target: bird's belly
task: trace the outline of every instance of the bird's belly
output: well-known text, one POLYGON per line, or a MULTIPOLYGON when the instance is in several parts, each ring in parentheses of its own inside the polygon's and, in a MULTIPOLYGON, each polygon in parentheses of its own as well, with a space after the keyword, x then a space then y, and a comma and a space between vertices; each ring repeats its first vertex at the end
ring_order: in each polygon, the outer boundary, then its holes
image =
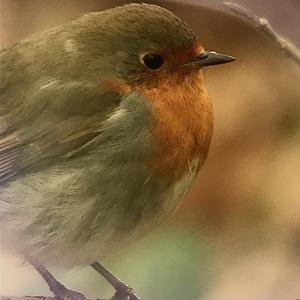
POLYGON ((0 200, 4 200, 8 207, 0 209, 1 222, 1 233, 8 237, 9 249, 15 249, 21 253, 28 252, 47 265, 58 264, 67 266, 86 265, 96 259, 100 259, 112 253, 149 232, 169 214, 175 211, 196 176, 197 170, 197 161, 193 162, 189 171, 184 175, 167 183, 162 183, 160 179, 155 176, 150 176, 146 167, 139 163, 125 164, 112 169, 108 173, 106 165, 94 167, 97 172, 89 174, 85 169, 80 172, 77 168, 61 168, 68 171, 63 174, 55 166, 44 172, 40 172, 28 175, 2 189, 0 200), (30 186, 33 182, 35 186, 30 186))
MULTIPOLYGON (((170 214, 174 213, 185 196, 196 177, 198 169, 198 161, 195 160, 191 166, 190 171, 166 186, 162 185, 158 187, 154 179, 148 181, 145 185, 141 186, 139 192, 132 197, 126 206, 117 208, 111 215, 115 217, 116 223, 111 218, 110 234, 103 236, 103 230, 99 230, 95 229, 95 233, 83 244, 80 245, 81 250, 74 253, 72 257, 72 263, 81 264, 86 264, 91 262, 91 260, 100 259, 111 255, 115 255, 118 251, 122 252, 122 250, 138 240, 144 237, 167 218, 170 214)), ((102 226, 100 222, 96 226, 102 226)))
POLYGON ((199 167, 199 159, 195 159, 190 163, 190 167, 188 171, 184 174, 175 180, 174 181, 170 186, 166 192, 163 202, 162 212, 166 214, 169 214, 174 212, 178 207, 181 202, 184 198, 195 179, 198 172, 199 167))
POLYGON ((122 113, 116 118, 108 119, 104 125, 101 133, 92 145, 92 151, 83 154, 40 170, 25 174, 1 187, 0 200, 0 221, 1 233, 5 230, 11 244, 10 248, 22 253, 29 251, 31 255, 37 257, 43 264, 57 264, 69 266, 84 265, 101 258, 108 254, 113 253, 129 241, 133 240, 152 229, 154 225, 158 223, 175 210, 196 175, 198 168, 198 164, 202 164, 201 157, 188 160, 184 172, 171 172, 170 177, 160 177, 158 173, 154 172, 146 158, 154 154, 149 140, 151 124, 150 115, 151 110, 141 99, 134 96, 122 102, 122 113), (124 118, 126 122, 126 130, 124 130, 124 118))

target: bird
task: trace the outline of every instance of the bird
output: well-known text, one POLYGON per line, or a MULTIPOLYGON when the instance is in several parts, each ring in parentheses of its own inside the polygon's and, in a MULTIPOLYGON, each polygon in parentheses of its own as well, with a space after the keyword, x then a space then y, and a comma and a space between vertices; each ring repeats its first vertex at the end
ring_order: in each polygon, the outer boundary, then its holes
POLYGON ((65 288, 46 268, 57 265, 67 268, 90 265, 107 279, 117 291, 112 299, 140 299, 132 290, 101 264, 101 260, 146 234, 176 210, 197 175, 207 156, 212 137, 214 120, 212 104, 204 85, 202 67, 232 62, 234 57, 212 51, 206 51, 189 25, 170 11, 157 5, 132 3, 98 12, 91 12, 69 22, 48 30, 34 34, 2 50, 0 56, 0 210, 1 248, 23 258, 34 266, 46 281, 50 289, 58 299, 86 299, 82 293, 65 288))

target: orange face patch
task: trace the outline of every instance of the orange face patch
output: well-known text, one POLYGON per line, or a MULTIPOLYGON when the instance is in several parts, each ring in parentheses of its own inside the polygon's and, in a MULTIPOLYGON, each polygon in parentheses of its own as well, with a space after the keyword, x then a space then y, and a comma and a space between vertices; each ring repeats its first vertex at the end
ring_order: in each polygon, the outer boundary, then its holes
POLYGON ((168 64, 171 68, 176 68, 181 65, 189 62, 194 59, 204 51, 204 48, 199 44, 201 43, 196 42, 192 47, 185 49, 173 49, 168 51, 164 51, 162 54, 165 58, 168 64))
POLYGON ((171 175, 176 175, 180 176, 189 171, 190 165, 195 159, 199 159, 199 166, 202 165, 207 155, 213 131, 213 115, 211 102, 203 86, 201 71, 194 71, 171 74, 167 74, 164 80, 160 80, 156 87, 139 88, 139 94, 152 103, 154 108, 153 117, 154 120, 152 129, 155 146, 155 153, 154 157, 149 163, 150 168, 161 177, 167 177, 171 175))
POLYGON ((139 93, 145 100, 150 101, 153 107, 152 137, 154 142, 155 152, 154 156, 148 163, 149 168, 156 174, 162 178, 168 178, 176 175, 181 176, 190 170, 190 166, 196 159, 199 163, 198 168, 202 165, 208 153, 213 131, 213 116, 212 105, 203 84, 202 74, 200 70, 186 70, 179 66, 190 61, 202 52, 203 49, 197 42, 192 48, 183 50, 175 50, 168 52, 164 52, 164 57, 167 62, 167 66, 155 71, 145 71, 134 84, 126 84, 116 80, 111 82, 107 82, 106 86, 108 89, 117 91, 123 94, 133 90, 139 93))

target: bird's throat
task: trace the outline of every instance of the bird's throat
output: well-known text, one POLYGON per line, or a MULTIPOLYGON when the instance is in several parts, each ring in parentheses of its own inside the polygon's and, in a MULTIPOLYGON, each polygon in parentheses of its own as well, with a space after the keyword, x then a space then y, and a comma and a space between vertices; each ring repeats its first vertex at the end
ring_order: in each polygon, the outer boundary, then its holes
POLYGON ((211 102, 203 85, 202 76, 199 71, 191 76, 180 78, 169 79, 162 82, 155 88, 140 89, 139 94, 152 103, 153 108, 152 138, 155 146, 154 154, 149 162, 149 168, 162 178, 167 178, 171 175, 175 174, 179 177, 189 172, 191 163, 196 160, 199 161, 198 168, 203 164, 208 153, 213 131, 213 114, 211 102))

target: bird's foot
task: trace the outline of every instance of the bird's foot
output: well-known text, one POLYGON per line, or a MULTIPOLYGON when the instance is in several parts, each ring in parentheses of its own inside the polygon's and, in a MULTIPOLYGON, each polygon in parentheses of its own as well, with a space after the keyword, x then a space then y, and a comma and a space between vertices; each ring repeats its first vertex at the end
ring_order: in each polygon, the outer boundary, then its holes
POLYGON ((82 294, 76 291, 70 290, 68 289, 55 278, 45 267, 36 260, 31 257, 27 256, 26 257, 27 259, 43 278, 46 282, 48 284, 49 288, 54 295, 55 300, 86 300, 86 297, 82 294))
POLYGON ((92 269, 93 268, 99 273, 115 288, 116 292, 112 298, 109 300, 142 300, 135 293, 133 289, 124 283, 117 277, 107 269, 101 264, 96 261, 91 264, 92 269))
POLYGON ((86 297, 82 294, 76 291, 70 290, 66 288, 66 287, 62 285, 58 285, 53 289, 52 290, 54 294, 56 300, 86 300, 86 297))
POLYGON ((114 295, 110 300, 140 300, 142 299, 137 296, 132 288, 122 283, 121 283, 119 287, 114 295))

